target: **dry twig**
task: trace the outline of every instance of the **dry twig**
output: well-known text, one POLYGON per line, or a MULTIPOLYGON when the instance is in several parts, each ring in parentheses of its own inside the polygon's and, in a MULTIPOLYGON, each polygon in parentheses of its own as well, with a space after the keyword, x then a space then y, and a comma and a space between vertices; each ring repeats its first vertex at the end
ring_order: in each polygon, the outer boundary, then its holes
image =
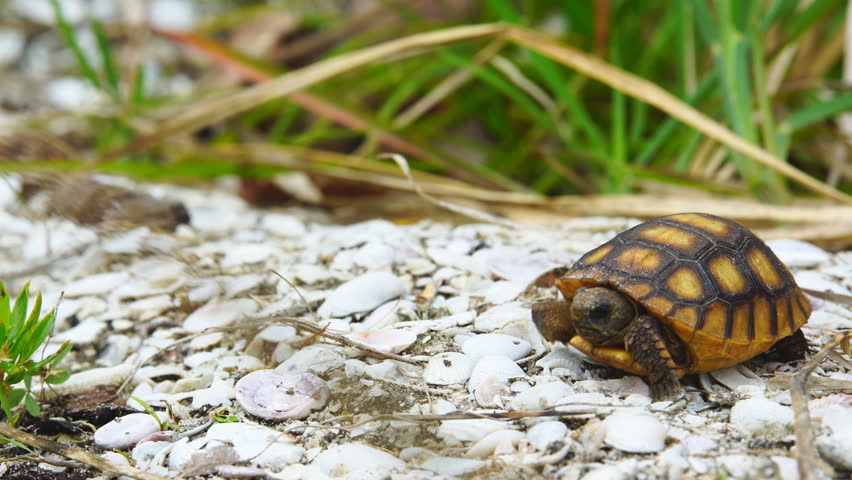
POLYGON ((128 477, 140 480, 169 480, 169 478, 154 474, 129 466, 115 463, 81 449, 39 437, 9 426, 0 422, 0 436, 8 438, 29 446, 50 452, 83 463, 100 471, 128 477))
POLYGON ((834 476, 834 470, 819 457, 814 446, 813 435, 808 404, 807 380, 815 368, 838 346, 852 338, 852 332, 839 333, 812 358, 808 361, 802 369, 793 376, 790 382, 790 390, 795 417, 794 426, 796 441, 796 455, 800 480, 809 480, 815 478, 815 473, 818 468, 830 476, 834 476))

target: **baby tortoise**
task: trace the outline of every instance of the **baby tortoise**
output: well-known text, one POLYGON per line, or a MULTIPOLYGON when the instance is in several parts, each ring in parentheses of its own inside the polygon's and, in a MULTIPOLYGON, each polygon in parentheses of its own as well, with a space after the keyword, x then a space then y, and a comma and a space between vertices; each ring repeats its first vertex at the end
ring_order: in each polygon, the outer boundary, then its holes
POLYGON ((648 378, 652 395, 656 400, 676 398, 682 394, 679 378, 686 374, 705 372, 743 362, 773 347, 800 358, 808 348, 800 328, 811 314, 811 305, 789 271, 766 245, 746 228, 732 221, 708 214, 684 213, 654 219, 625 231, 581 257, 555 284, 566 300, 533 304, 532 318, 540 333, 548 340, 568 343, 597 361, 648 378))

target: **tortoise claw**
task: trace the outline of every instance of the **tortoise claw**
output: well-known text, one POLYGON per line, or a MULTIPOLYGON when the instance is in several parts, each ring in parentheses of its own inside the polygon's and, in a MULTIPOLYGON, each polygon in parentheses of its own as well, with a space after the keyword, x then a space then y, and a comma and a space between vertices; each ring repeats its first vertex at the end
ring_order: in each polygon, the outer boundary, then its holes
POLYGON ((658 401, 672 400, 674 403, 687 398, 678 378, 672 372, 655 381, 649 379, 649 385, 652 398, 655 402, 658 401))

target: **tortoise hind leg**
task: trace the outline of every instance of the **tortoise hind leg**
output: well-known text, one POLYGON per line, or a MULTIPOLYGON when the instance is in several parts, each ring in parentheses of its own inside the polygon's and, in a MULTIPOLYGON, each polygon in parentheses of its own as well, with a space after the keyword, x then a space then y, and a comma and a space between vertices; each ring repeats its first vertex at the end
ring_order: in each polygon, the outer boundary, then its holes
POLYGON ((673 359, 666 341, 666 337, 658 320, 648 315, 643 315, 635 319, 625 331, 625 346, 627 351, 632 354, 636 362, 648 371, 648 378, 652 396, 655 401, 675 399, 683 395, 683 391, 677 374, 680 370, 673 359))
POLYGON ((775 344, 766 354, 766 358, 783 363, 788 363, 805 359, 805 355, 812 353, 809 345, 801 329, 789 336, 778 340, 775 344))

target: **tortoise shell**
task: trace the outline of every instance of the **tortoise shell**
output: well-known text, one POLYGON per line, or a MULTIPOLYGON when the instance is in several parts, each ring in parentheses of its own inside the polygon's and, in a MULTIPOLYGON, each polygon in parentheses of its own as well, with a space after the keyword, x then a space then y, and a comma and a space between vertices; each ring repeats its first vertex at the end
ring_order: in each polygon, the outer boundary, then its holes
MULTIPOLYGON (((684 213, 654 219, 627 230, 582 256, 566 274, 556 281, 556 285, 569 302, 580 287, 605 286, 621 292, 632 298, 639 307, 661 320, 664 327, 683 341, 689 361, 676 373, 700 373, 739 363, 767 350, 779 340, 793 334, 806 322, 811 312, 811 306, 789 271, 769 248, 748 229, 732 221, 708 214, 684 213)), ((576 335, 570 343, 597 360, 640 375, 646 373, 623 348, 595 347, 576 335)))

